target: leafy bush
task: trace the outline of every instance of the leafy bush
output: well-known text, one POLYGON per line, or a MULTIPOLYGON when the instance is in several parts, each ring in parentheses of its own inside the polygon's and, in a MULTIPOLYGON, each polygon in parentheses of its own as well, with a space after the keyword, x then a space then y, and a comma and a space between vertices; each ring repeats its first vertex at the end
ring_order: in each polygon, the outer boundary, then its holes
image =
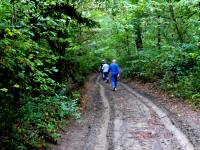
POLYGON ((15 1, 1 0, 0 5, 0 78, 2 78, 0 85, 0 94, 1 98, 0 103, 0 145, 1 149, 44 149, 48 142, 55 142, 59 136, 58 132, 63 123, 68 121, 68 117, 72 117, 79 118, 78 108, 77 110, 80 95, 76 92, 82 83, 85 77, 93 68, 93 63, 87 65, 90 54, 88 50, 82 50, 81 35, 78 29, 82 28, 95 26, 97 23, 90 19, 83 17, 75 6, 75 2, 71 4, 66 1, 15 1))
POLYGON ((148 50, 146 51, 142 51, 138 53, 138 54, 131 58, 131 59, 133 59, 128 61, 128 65, 124 65, 125 69, 124 73, 123 71, 124 76, 129 77, 137 77, 143 79, 144 81, 148 81, 152 82, 156 80, 157 77, 162 75, 162 70, 159 64, 159 51, 154 51, 148 50))
POLYGON ((160 83, 160 87, 164 90, 169 91, 173 93, 177 96, 187 100, 193 103, 195 107, 200 108, 199 98, 200 88, 200 84, 199 86, 200 81, 199 77, 200 67, 200 54, 195 47, 184 45, 179 49, 174 48, 171 50, 162 51, 154 50, 145 50, 140 52, 133 57, 131 61, 129 60, 126 66, 126 70, 124 73, 126 77, 136 77, 141 79, 146 82, 159 81, 160 83))
POLYGON ((12 145, 18 149, 40 148, 45 147, 46 147, 46 143, 45 141, 53 142, 54 143, 60 137, 59 135, 59 131, 62 127, 63 121, 66 122, 65 118, 68 117, 73 116, 77 118, 79 115, 77 108, 77 101, 75 100, 71 100, 65 96, 57 95, 53 97, 47 97, 43 95, 40 96, 35 98, 30 97, 22 100, 23 105, 17 112, 20 117, 18 119, 16 123, 13 127, 13 134, 14 134, 17 141, 18 142, 12 143, 16 145, 12 145), (20 147, 18 146, 21 145, 20 147))

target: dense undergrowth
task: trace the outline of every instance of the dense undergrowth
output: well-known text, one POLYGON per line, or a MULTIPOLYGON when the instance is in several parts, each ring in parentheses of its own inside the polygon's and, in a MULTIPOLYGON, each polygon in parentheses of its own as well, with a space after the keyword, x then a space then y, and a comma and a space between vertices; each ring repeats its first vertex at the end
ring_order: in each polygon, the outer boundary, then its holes
POLYGON ((155 82, 162 89, 192 103, 196 108, 200 109, 200 80, 199 76, 200 66, 200 24, 199 20, 200 16, 200 3, 196 0, 192 1, 182 0, 179 1, 171 0, 166 1, 162 0, 142 1, 138 0, 132 1, 124 1, 120 0, 119 2, 112 2, 112 9, 106 8, 110 5, 104 5, 103 10, 99 9, 92 12, 93 15, 96 14, 96 19, 100 22, 102 29, 97 32, 95 40, 98 49, 103 53, 100 55, 108 60, 116 58, 121 67, 122 75, 127 78, 138 78, 146 82, 155 82))
POLYGON ((78 10, 75 3, 67 1, 18 1, 2 0, 0 3, 0 76, 1 80, 0 84, 0 149, 6 150, 11 149, 18 149, 22 150, 29 149, 45 149, 48 142, 53 143, 60 137, 59 132, 68 121, 70 117, 79 118, 80 116, 78 109, 80 103, 80 95, 78 91, 80 87, 83 83, 86 76, 93 68, 97 68, 94 59, 87 60, 94 55, 90 51, 86 49, 82 43, 83 37, 88 38, 82 35, 82 30, 86 30, 98 24, 92 20, 82 16, 78 10))
MULTIPOLYGON (((132 18, 139 19, 139 24, 140 28, 138 31, 138 24, 131 22, 134 28, 135 35, 132 36, 136 42, 130 45, 135 45, 135 48, 124 46, 130 51, 119 57, 119 58, 124 68, 124 76, 130 78, 138 78, 146 82, 156 82, 159 87, 164 90, 171 93, 176 96, 193 104, 194 107, 200 109, 200 77, 199 79, 200 71, 200 31, 199 29, 200 25, 199 21, 200 7, 200 3, 196 1, 191 2, 182 0, 180 1, 160 1, 160 4, 156 1, 148 2, 138 2, 138 9, 134 11, 132 18), (140 13, 139 18, 137 17, 139 11, 140 13)), ((129 45, 131 42, 130 37, 128 37, 129 45)))
POLYGON ((99 14, 96 16, 101 24, 101 30, 97 33, 96 38, 97 48, 102 51, 102 57, 108 59, 116 58, 121 67, 122 75, 127 78, 138 78, 145 82, 149 82, 151 83, 155 82, 158 87, 176 96, 193 104, 194 107, 200 109, 200 77, 199 79, 200 71, 200 24, 199 19, 200 9, 200 5, 199 1, 189 1, 183 0, 177 1, 173 0, 165 1, 160 0, 144 1, 137 0, 135 1, 126 1, 112 2, 113 6, 112 9, 102 10, 98 10, 99 14))
POLYGON ((124 69, 125 73, 123 74, 128 78, 138 78, 146 82, 152 82, 150 83, 156 82, 159 87, 165 91, 170 92, 176 96, 186 100, 192 103, 196 108, 200 108, 200 80, 199 76, 200 74, 200 54, 198 51, 198 47, 187 47, 190 49, 181 48, 168 51, 153 50, 147 50, 139 52, 138 55, 134 56, 132 61, 129 61, 124 69))

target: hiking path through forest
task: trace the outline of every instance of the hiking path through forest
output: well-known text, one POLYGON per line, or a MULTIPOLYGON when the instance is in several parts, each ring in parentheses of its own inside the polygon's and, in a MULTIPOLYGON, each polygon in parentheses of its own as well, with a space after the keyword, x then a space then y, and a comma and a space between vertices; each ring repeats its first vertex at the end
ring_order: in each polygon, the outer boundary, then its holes
POLYGON ((58 145, 53 146, 51 149, 56 150, 200 150, 200 113, 194 110, 186 103, 179 101, 172 102, 170 99, 163 99, 163 97, 157 97, 144 91, 140 88, 138 88, 132 83, 126 83, 120 82, 117 91, 112 91, 110 83, 106 83, 96 74, 90 76, 85 86, 85 91, 84 96, 87 97, 87 102, 85 106, 85 110, 82 115, 81 119, 72 122, 66 133, 63 133, 62 138, 58 141, 58 145))

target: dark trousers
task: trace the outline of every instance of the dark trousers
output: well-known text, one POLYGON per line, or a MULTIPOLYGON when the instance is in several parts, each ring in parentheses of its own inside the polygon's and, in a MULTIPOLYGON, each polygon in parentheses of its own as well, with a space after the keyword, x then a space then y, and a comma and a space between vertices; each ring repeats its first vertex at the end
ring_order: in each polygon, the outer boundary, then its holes
POLYGON ((104 80, 109 81, 109 76, 108 78, 109 73, 107 72, 103 72, 104 76, 104 80))
POLYGON ((103 71, 100 72, 102 79, 103 81, 104 79, 104 75, 103 71))

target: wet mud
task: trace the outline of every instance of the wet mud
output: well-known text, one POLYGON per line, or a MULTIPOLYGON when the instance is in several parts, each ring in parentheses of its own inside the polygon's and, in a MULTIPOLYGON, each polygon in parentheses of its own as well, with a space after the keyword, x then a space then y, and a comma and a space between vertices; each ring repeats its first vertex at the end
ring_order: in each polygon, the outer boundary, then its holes
MULTIPOLYGON (((69 126, 66 133, 62 135, 62 137, 58 144, 52 147, 53 150, 198 150, 199 144, 199 132, 200 128, 197 124, 197 122, 193 123, 189 119, 193 118, 189 114, 184 116, 173 107, 168 107, 169 104, 162 102, 162 100, 148 93, 143 92, 130 84, 119 83, 117 91, 112 91, 110 83, 106 83, 99 78, 98 75, 92 75, 88 81, 85 91, 88 98, 88 102, 86 106, 86 109, 82 115, 81 119, 73 121, 72 125, 69 126)), ((197 112, 194 116, 198 117, 197 112)))

